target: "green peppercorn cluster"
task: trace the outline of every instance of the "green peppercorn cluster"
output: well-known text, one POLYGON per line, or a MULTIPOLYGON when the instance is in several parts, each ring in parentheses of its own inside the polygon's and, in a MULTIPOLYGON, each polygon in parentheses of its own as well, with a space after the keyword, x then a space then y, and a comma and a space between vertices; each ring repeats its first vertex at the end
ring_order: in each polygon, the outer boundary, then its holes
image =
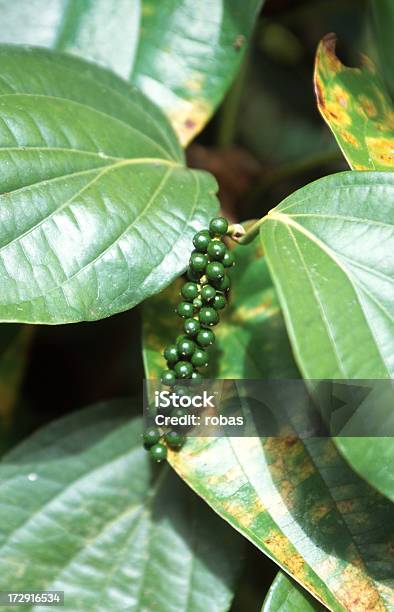
MULTIPOLYGON (((194 249, 191 254, 186 274, 187 278, 181 289, 181 300, 176 309, 176 313, 183 319, 183 333, 172 343, 166 346, 163 353, 168 367, 162 372, 161 379, 162 384, 172 388, 181 395, 183 390, 179 386, 181 379, 199 382, 202 378, 200 370, 208 365, 209 357, 206 349, 215 342, 215 335, 211 328, 219 323, 220 312, 227 304, 227 295, 230 288, 230 280, 225 270, 234 265, 234 257, 222 241, 228 230, 228 221, 221 216, 212 219, 207 230, 200 230, 193 238, 194 249)), ((178 450, 183 445, 183 436, 175 430, 165 434, 164 439, 166 445, 162 443, 163 439, 158 429, 150 428, 144 434, 144 443, 154 460, 161 461, 167 457, 167 446, 178 450)), ((179 416, 179 408, 172 415, 179 416)))

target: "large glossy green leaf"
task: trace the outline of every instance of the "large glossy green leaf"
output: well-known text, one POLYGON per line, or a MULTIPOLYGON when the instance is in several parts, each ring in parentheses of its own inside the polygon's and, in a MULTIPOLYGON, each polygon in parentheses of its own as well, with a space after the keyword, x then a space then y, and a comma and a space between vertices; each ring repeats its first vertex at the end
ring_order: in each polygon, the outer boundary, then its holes
POLYGON ((380 64, 388 85, 392 94, 394 93, 394 61, 393 42, 394 20, 394 3, 390 0, 372 0, 371 5, 373 20, 374 41, 377 47, 380 58, 380 64))
MULTIPOLYGON (((293 360, 286 332, 276 296, 260 246, 256 242, 248 246, 236 246, 234 252, 237 264, 230 274, 232 281, 231 301, 228 308, 221 315, 221 322, 215 330, 217 341, 209 351, 211 356, 209 369, 204 374, 211 378, 298 378, 298 372, 293 360)), ((179 298, 180 280, 165 291, 145 302, 143 306, 143 325, 144 335, 143 346, 146 378, 158 378, 165 364, 162 352, 165 344, 173 341, 181 331, 179 320, 174 311, 179 298)))
MULTIPOLYGON (((393 563, 394 521, 392 506, 351 471, 330 440, 300 440, 291 435, 283 438, 260 438, 256 430, 255 438, 189 438, 182 451, 170 454, 170 462, 185 481, 225 519, 332 610, 390 610, 394 605, 391 568, 393 563)), ((273 289, 258 243, 236 247, 237 266, 232 273, 234 290, 231 306, 218 327, 218 345, 212 375, 240 378, 280 378, 297 376, 273 289)), ((178 293, 167 290, 167 299, 162 295, 144 304, 144 341, 146 376, 155 378, 163 365, 160 353, 165 343, 177 334, 176 320, 172 310, 178 293)))
POLYGON ((315 68, 315 89, 319 110, 331 129, 349 165, 356 170, 393 170, 394 166, 393 148, 394 144, 394 108, 374 65, 367 57, 363 56, 361 68, 351 68, 342 64, 335 54, 336 36, 330 33, 321 42, 317 52, 315 68))
POLYGON ((0 180, 0 320, 54 323, 99 319, 129 308, 165 286, 186 267, 192 235, 216 210, 215 181, 209 174, 185 169, 183 156, 174 134, 164 116, 131 86, 102 69, 74 58, 43 51, 18 49, 8 46, 0 48, 0 162, 2 169, 0 180))
POLYGON ((267 215, 261 227, 261 236, 271 272, 277 288, 298 365, 306 378, 319 378, 372 379, 387 378, 394 375, 394 173, 347 172, 326 177, 304 187, 287 198, 267 215))
POLYGON ((109 67, 121 76, 132 81, 168 115, 183 144, 187 143, 205 124, 222 98, 238 69, 257 13, 262 4, 262 0, 168 0, 166 2, 149 0, 71 0, 17 0, 0 0, 1 29, 0 42, 24 43, 64 50, 109 67))
MULTIPOLYGON (((394 376, 394 207, 394 173, 345 173, 323 179, 305 187, 288 198, 268 215, 262 227, 262 237, 268 260, 281 300, 298 365, 306 378, 380 379, 394 376)), ((394 483, 392 469, 394 457, 394 442, 392 438, 360 438, 344 437, 336 440, 340 450, 353 467, 372 485, 391 499, 394 495, 394 483)))
POLYGON ((141 444, 141 422, 130 418, 132 399, 101 404, 74 414, 47 426, 4 457, 0 464, 0 589, 5 590, 53 589, 65 591, 65 610, 73 611, 144 610, 166 612, 226 611, 230 606, 233 585, 239 567, 240 541, 226 525, 182 483, 168 466, 153 466, 141 444))
POLYGON ((273 582, 269 590, 263 605, 261 612, 303 612, 324 611, 326 608, 309 595, 306 591, 300 588, 299 585, 283 573, 279 572, 273 582))

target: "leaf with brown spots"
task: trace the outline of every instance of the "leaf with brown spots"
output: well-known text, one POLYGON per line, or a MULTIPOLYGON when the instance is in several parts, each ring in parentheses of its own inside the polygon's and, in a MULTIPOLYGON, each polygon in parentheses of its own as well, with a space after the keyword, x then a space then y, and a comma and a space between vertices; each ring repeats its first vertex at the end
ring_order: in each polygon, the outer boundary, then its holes
MULTIPOLYGON (((394 518, 391 504, 372 489, 351 471, 332 443, 323 439, 300 440, 293 436, 278 438, 260 438, 255 430, 255 437, 241 438, 189 438, 184 448, 178 453, 170 453, 169 461, 181 477, 219 514, 331 610, 358 612, 391 610, 394 606, 394 596, 391 570, 394 560, 394 518)), ((210 375, 230 378, 291 378, 297 375, 276 297, 258 243, 253 243, 247 247, 240 246, 235 249, 237 264, 233 272, 233 293, 231 305, 217 329, 218 339, 210 375)), ((178 287, 145 302, 144 340, 146 377, 156 377, 165 363, 159 355, 165 344, 176 336, 179 330, 173 309, 178 297, 178 287)))
POLYGON ((256 430, 256 437, 240 438, 190 438, 181 453, 171 453, 170 462, 181 477, 221 516, 266 554, 316 598, 331 610, 358 612, 372 611, 380 612, 394 609, 394 587, 392 571, 394 560, 394 518, 392 505, 353 472, 341 458, 330 440, 318 439, 298 440, 290 448, 283 438, 259 438, 256 430))
POLYGON ((321 41, 317 51, 315 66, 314 84, 318 107, 323 117, 332 131, 345 157, 352 169, 359 170, 394 170, 394 108, 374 65, 367 57, 363 56, 361 68, 351 68, 344 65, 336 55, 336 35, 328 34, 321 41))

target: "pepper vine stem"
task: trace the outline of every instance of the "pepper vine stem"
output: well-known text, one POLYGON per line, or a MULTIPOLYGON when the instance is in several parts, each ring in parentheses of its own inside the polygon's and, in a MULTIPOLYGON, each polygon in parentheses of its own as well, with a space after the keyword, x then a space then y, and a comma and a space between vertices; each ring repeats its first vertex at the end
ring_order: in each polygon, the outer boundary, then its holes
POLYGON ((246 245, 252 242, 257 236, 259 232, 260 227, 264 221, 266 217, 262 217, 261 219, 255 220, 253 224, 246 230, 242 225, 238 224, 234 224, 229 227, 227 234, 230 238, 239 244, 246 245))

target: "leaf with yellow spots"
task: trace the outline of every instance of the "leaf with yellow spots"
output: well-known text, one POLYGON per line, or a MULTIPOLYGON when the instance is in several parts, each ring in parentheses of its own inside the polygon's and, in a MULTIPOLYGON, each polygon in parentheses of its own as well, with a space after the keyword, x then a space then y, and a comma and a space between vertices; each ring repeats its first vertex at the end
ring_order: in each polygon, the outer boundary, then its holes
POLYGON ((156 0, 135 0, 88 2, 73 0, 66 2, 42 0, 0 0, 1 23, 0 42, 43 46, 65 51, 105 66, 134 84, 164 112, 170 120, 182 144, 186 145, 205 125, 223 98, 239 68, 258 13, 264 0, 156 0))
MULTIPOLYGON (((221 516, 271 558, 317 599, 332 610, 359 612, 370 610, 382 611, 394 608, 394 593, 391 589, 391 569, 394 559, 394 526, 392 506, 350 470, 331 442, 323 439, 300 440, 293 435, 280 438, 260 438, 256 429, 254 438, 190 438, 179 453, 170 452, 169 460, 180 476, 221 516)), ((218 337, 210 375, 231 378, 293 378, 297 375, 274 290, 258 242, 247 246, 237 246, 235 252, 237 265, 232 272, 233 287, 232 302, 217 330, 218 337)), ((146 377, 157 377, 165 362, 155 353, 178 334, 178 328, 173 312, 180 286, 145 302, 144 340, 146 377)))
POLYGON ((316 57, 314 83, 318 107, 323 117, 331 129, 344 155, 353 170, 394 170, 394 108, 374 65, 367 57, 363 56, 361 68, 350 68, 341 63, 335 53, 336 39, 335 34, 327 34, 320 43, 316 57))
POLYGON ((336 611, 348 610, 353 612, 394 610, 394 584, 391 570, 394 562, 394 525, 392 505, 353 472, 341 458, 331 440, 317 439, 300 440, 294 437, 284 438, 259 438, 256 430, 255 437, 241 438, 189 438, 184 448, 178 453, 171 453, 169 460, 178 473, 214 510, 273 560, 318 600, 330 609, 336 611))

